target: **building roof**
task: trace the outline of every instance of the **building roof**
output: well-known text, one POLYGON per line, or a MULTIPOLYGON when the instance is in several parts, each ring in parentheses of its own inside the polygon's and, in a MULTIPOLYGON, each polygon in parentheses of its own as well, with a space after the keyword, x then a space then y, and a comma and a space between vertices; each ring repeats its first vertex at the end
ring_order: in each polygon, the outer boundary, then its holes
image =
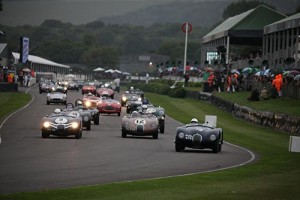
MULTIPOLYGON (((57 63, 40 57, 32 55, 29 55, 28 57, 28 61, 33 62, 31 63, 35 63, 47 65, 60 67, 65 68, 70 68, 70 66, 57 63)), ((20 54, 15 52, 12 52, 14 59, 19 60, 20 56, 20 54)))
POLYGON ((7 45, 7 43, 0 43, 0 54, 1 54, 3 50, 4 50, 7 45))
POLYGON ((267 34, 284 30, 292 28, 300 27, 300 13, 297 13, 293 15, 285 18, 281 20, 275 22, 271 24, 264 27, 264 34, 267 34))
POLYGON ((264 5, 260 5, 253 9, 247 11, 238 15, 231 17, 227 19, 206 35, 202 39, 202 43, 206 43, 211 41, 217 39, 228 36, 235 37, 261 37, 263 33, 264 26, 274 22, 282 19, 286 17, 286 15, 280 13, 264 5))

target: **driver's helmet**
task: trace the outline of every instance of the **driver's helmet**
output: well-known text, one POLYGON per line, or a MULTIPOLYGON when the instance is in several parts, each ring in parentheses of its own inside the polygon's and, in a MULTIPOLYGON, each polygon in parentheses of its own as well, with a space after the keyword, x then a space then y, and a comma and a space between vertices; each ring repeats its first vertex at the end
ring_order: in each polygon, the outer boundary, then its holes
POLYGON ((128 92, 130 91, 125 91, 126 94, 130 93, 128 92))
POLYGON ((140 115, 137 111, 133 111, 131 115, 133 117, 139 117, 140 115))
POLYGON ((133 91, 134 89, 133 85, 132 87, 131 85, 130 90, 133 91))
POLYGON ((83 105, 82 101, 78 101, 77 104, 78 106, 82 106, 83 105))
POLYGON ((191 123, 198 123, 198 120, 195 118, 194 117, 191 121, 191 123))
POLYGON ((144 114, 147 110, 147 105, 142 105, 142 111, 144 114))
POLYGON ((55 115, 56 114, 60 114, 61 112, 62 111, 58 108, 54 110, 55 115))

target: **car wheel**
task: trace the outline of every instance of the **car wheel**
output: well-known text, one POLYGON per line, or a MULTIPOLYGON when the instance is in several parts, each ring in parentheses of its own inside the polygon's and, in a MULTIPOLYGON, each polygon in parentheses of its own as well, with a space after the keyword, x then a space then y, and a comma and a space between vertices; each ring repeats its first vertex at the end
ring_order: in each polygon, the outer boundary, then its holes
POLYGON ((51 102, 47 101, 47 105, 51 104, 49 103, 51 102))
POLYGON ((121 112, 118 112, 118 116, 122 115, 121 114, 121 112))
POLYGON ((81 132, 75 135, 75 137, 76 139, 80 139, 82 136, 82 132, 81 132))
POLYGON ((49 134, 43 131, 42 132, 42 138, 48 138, 49 136, 49 134))
POLYGON ((126 131, 124 130, 122 130, 122 138, 126 138, 127 136, 126 131))
POLYGON ((184 150, 186 148, 182 145, 177 143, 175 143, 175 148, 176 152, 180 152, 184 150))
POLYGON ((153 134, 153 139, 158 139, 158 129, 157 132, 153 134))
POLYGON ((97 115, 94 119, 94 123, 95 125, 99 125, 99 115, 97 115))
POLYGON ((87 131, 90 131, 91 129, 91 123, 90 120, 86 127, 87 131))
POLYGON ((39 93, 42 94, 42 90, 39 90, 39 93))
POLYGON ((162 133, 163 135, 165 128, 165 123, 161 123, 160 126, 160 133, 162 133))
POLYGON ((213 153, 219 153, 217 152, 221 151, 221 144, 217 143, 219 144, 215 144, 212 148, 213 153))

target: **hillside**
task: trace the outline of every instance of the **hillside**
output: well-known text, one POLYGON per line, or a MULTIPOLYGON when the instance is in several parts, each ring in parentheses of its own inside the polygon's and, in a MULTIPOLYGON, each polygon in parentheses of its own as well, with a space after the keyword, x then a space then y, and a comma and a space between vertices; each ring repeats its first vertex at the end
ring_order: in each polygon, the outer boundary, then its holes
MULTIPOLYGON (((195 26, 206 27, 206 28, 211 27, 223 20, 222 18, 223 10, 233 1, 199 1, 193 0, 195 1, 176 1, 161 5, 156 5, 141 9, 137 11, 130 12, 126 14, 99 18, 99 20, 107 24, 127 24, 149 26, 153 24, 182 23, 188 21, 195 26)), ((288 14, 295 12, 296 7, 300 5, 299 0, 263 0, 267 3, 276 7, 277 10, 283 13, 288 14)))

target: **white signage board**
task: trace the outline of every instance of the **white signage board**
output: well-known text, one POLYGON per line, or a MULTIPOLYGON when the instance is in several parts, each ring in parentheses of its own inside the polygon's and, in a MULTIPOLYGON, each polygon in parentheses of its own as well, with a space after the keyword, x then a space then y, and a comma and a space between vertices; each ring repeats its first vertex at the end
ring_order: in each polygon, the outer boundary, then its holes
POLYGON ((300 152, 300 137, 298 136, 290 136, 289 151, 292 152, 300 152))

